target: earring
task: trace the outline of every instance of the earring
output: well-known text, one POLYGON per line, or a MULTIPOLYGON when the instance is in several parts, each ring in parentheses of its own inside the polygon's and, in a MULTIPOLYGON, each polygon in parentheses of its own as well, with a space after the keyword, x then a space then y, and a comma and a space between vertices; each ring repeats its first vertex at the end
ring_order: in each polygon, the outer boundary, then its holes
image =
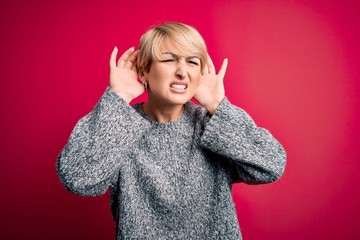
POLYGON ((148 83, 145 81, 143 81, 144 87, 146 92, 147 90, 148 92, 148 83))

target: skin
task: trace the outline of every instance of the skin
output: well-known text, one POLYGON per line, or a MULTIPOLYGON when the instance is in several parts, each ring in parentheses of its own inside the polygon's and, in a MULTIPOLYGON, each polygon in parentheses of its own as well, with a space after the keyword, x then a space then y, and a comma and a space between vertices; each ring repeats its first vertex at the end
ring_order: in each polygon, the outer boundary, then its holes
MULTIPOLYGON (((226 71, 228 60, 224 58, 220 71, 216 74, 214 65, 209 55, 207 61, 201 70, 200 59, 195 56, 180 56, 175 48, 165 42, 160 48, 161 56, 159 60, 152 62, 149 73, 140 73, 139 77, 143 82, 147 82, 149 87, 148 94, 148 102, 143 104, 143 109, 146 114, 159 122, 169 122, 174 121, 182 114, 184 104, 192 98, 208 110, 209 114, 214 114, 219 104, 225 95, 223 80, 226 71), (179 85, 186 85, 185 89, 179 85), (172 84, 178 84, 177 86, 172 84)), ((142 94, 145 90, 144 85, 139 82, 136 65, 136 60, 138 53, 133 47, 123 53, 116 63, 116 58, 118 50, 115 46, 110 58, 110 87, 114 92, 128 103, 142 94)))

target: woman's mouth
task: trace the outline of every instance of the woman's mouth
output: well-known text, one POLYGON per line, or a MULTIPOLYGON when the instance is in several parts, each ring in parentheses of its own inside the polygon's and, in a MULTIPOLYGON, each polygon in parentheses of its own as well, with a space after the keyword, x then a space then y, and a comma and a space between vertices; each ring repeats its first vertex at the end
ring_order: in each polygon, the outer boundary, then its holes
POLYGON ((185 84, 174 84, 176 83, 172 84, 171 83, 170 87, 177 89, 183 90, 187 88, 187 85, 185 84))
POLYGON ((180 93, 184 93, 186 90, 188 86, 186 83, 178 82, 174 82, 170 84, 170 88, 173 92, 180 93))

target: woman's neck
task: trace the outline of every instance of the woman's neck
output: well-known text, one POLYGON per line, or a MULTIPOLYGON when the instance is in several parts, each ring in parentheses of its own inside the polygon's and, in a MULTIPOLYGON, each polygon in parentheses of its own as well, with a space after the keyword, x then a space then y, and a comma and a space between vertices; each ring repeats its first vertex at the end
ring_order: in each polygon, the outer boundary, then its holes
POLYGON ((158 122, 163 123, 171 122, 175 121, 183 114, 184 110, 184 105, 170 105, 165 103, 161 103, 152 101, 149 98, 149 101, 143 104, 142 108, 145 114, 154 119, 158 122))

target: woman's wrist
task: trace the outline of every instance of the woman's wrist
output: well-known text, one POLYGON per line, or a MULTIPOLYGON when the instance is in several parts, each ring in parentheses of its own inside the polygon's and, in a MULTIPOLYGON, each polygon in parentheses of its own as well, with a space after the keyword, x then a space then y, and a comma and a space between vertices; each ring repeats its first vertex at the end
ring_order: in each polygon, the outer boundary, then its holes
POLYGON ((218 107, 220 103, 221 102, 209 105, 203 105, 210 114, 211 115, 213 115, 216 111, 217 107, 218 107))
POLYGON ((120 97, 126 102, 129 104, 132 100, 132 98, 130 97, 125 93, 121 91, 115 89, 111 87, 110 88, 116 95, 120 97))

